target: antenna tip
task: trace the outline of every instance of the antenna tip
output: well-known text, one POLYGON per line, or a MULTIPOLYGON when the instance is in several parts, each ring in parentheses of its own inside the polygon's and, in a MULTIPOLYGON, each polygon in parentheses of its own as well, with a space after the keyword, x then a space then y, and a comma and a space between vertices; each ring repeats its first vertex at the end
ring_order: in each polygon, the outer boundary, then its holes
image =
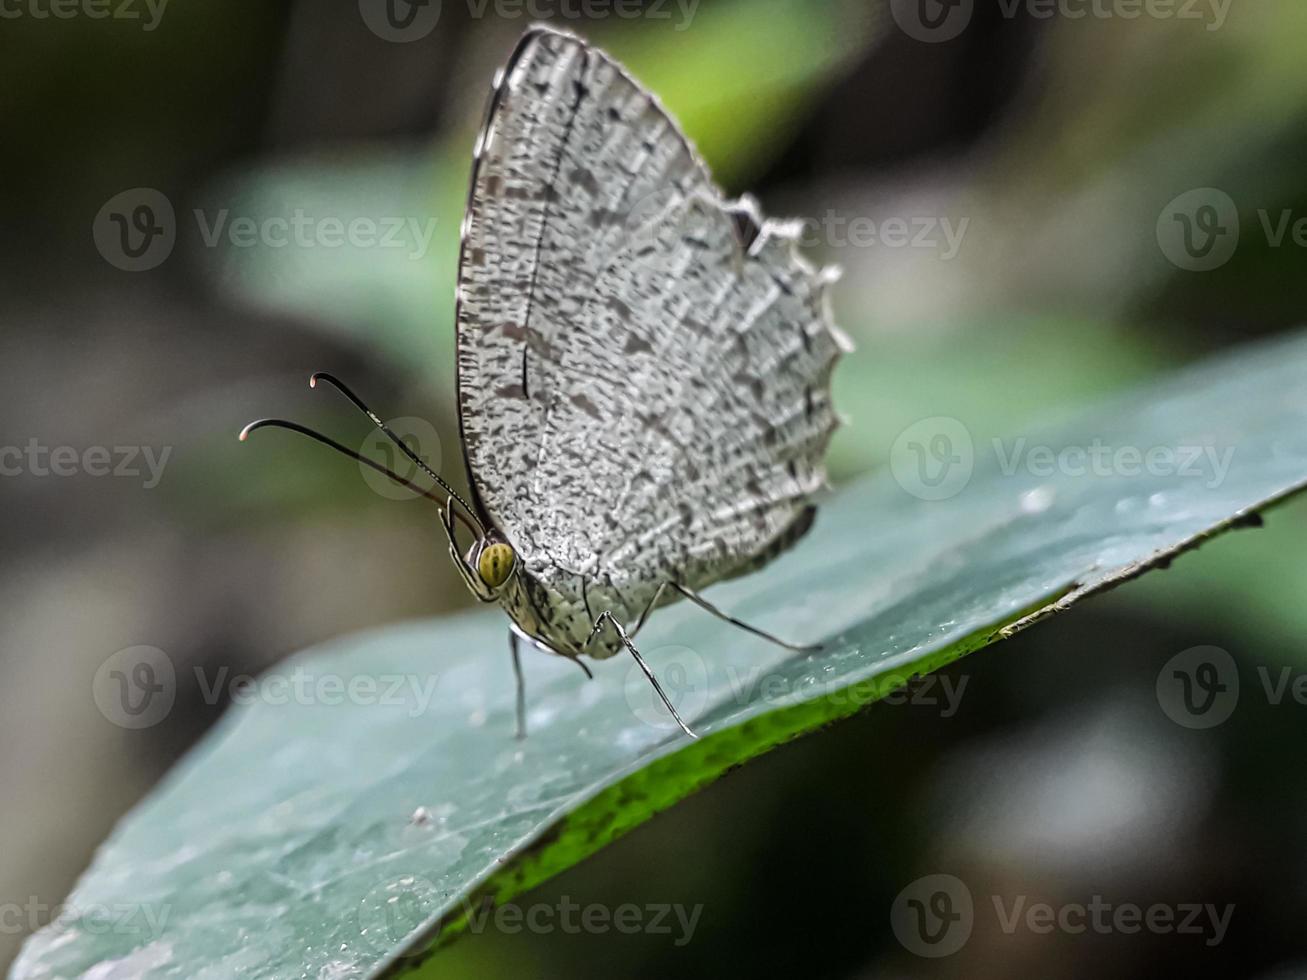
POLYGON ((310 376, 309 383, 309 388, 316 388, 317 384, 318 376, 316 373, 310 376))
POLYGON ((242 442, 246 441, 250 432, 256 424, 252 422, 241 429, 238 435, 238 441, 242 442))

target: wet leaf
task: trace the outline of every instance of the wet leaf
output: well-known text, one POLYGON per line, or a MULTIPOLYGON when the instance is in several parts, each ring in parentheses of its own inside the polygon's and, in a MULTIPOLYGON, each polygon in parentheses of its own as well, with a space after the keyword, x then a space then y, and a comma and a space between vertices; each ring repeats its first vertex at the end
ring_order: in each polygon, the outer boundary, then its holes
POLYGON ((762 572, 712 590, 713 599, 746 619, 791 637, 828 640, 820 653, 798 655, 775 649, 682 604, 658 612, 639 641, 701 740, 678 735, 637 672, 623 659, 598 663, 594 682, 566 663, 540 654, 528 659, 531 737, 522 744, 512 740, 513 690, 502 617, 493 611, 388 628, 301 654, 271 673, 115 832, 71 897, 68 916, 27 943, 14 977, 185 977, 373 977, 408 969, 434 978, 441 962, 422 951, 457 934, 486 902, 507 898, 573 864, 743 760, 857 710, 906 682, 1176 556, 1222 530, 1260 525, 1257 512, 1301 489, 1307 479, 1307 337, 1299 336, 1202 364, 1054 430, 977 443, 959 419, 922 420, 903 431, 887 469, 836 494, 803 544, 762 572), (126 908, 134 915, 113 929, 95 912, 126 908))

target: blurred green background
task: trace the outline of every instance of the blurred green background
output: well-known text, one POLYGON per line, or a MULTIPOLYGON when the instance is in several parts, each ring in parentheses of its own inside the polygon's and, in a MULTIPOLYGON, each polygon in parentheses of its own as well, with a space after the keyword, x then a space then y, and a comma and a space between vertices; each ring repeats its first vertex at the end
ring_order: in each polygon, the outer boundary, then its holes
MULTIPOLYGON (((394 37, 381 4, 203 0, 51 17, 45 0, 22 0, 0 18, 0 121, 7 151, 0 191, 0 361, 5 445, 169 447, 161 480, 5 475, 0 567, 0 908, 57 905, 114 822, 220 714, 189 668, 254 673, 307 644, 353 629, 463 607, 469 598, 448 562, 433 510, 374 490, 351 463, 274 433, 242 447, 234 434, 250 418, 276 413, 318 425, 352 446, 369 446, 362 421, 304 383, 313 369, 340 374, 388 415, 430 422, 445 475, 462 481, 453 392, 453 281, 471 147, 491 75, 534 15, 581 32, 623 60, 678 116, 728 192, 754 191, 770 214, 808 217, 812 258, 844 266, 836 317, 860 348, 837 373, 836 400, 851 420, 832 449, 836 486, 885 463, 896 435, 922 417, 954 416, 978 439, 1023 431, 1205 354, 1299 325, 1307 292, 1307 251, 1265 229, 1307 217, 1307 12, 1300 0, 1138 6, 1127 0, 884 4, 874 0, 712 0, 635 4, 450 0, 413 8, 414 26, 394 37), (178 704, 162 725, 126 732, 96 710, 92 678, 112 653, 140 643, 163 648, 181 670, 178 704), (134 273, 92 233, 107 202, 137 188, 157 189, 174 208, 174 244, 154 267, 134 273), (1217 190, 1238 213, 1238 247, 1210 271, 1192 271, 1158 240, 1174 200, 1198 187, 1217 190), (400 247, 245 239, 230 222, 247 218, 256 229, 298 213, 314 222, 401 219, 400 247), (965 19, 957 33, 923 31, 922 10, 965 19)), ((949 669, 959 705, 887 704, 755 762, 521 901, 704 905, 691 943, 655 935, 481 935, 456 944, 442 959, 442 976, 1154 977, 1160 965, 1191 977, 1307 976, 1302 926, 1307 800, 1299 773, 1307 707, 1250 695, 1225 725, 1195 732, 1170 722, 1152 694, 1162 664, 1196 643, 1228 648, 1255 692, 1257 669, 1307 671, 1307 507, 1293 504, 1159 573, 949 669), (1218 946, 1180 935, 977 933, 962 953, 942 961, 914 958, 890 932, 890 903, 918 875, 965 868, 972 890, 1060 901, 1235 903, 1230 932, 1218 946)), ((0 964, 9 961, 32 922, 0 915, 0 964)))

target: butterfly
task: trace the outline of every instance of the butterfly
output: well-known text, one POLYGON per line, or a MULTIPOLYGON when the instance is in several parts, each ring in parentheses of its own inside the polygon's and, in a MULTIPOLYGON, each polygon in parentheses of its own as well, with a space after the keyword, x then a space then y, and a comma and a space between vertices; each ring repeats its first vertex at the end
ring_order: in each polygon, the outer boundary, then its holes
POLYGON ((801 223, 766 220, 751 196, 727 201, 697 153, 659 101, 611 57, 572 34, 537 25, 526 32, 496 78, 476 147, 459 260, 456 315, 458 415, 471 500, 461 497, 344 384, 329 374, 313 375, 350 398, 441 490, 427 490, 318 432, 278 418, 253 421, 240 435, 271 425, 308 435, 438 502, 453 564, 477 600, 499 604, 508 615, 519 737, 525 733, 525 698, 520 659, 522 642, 578 662, 629 653, 686 735, 694 737, 633 642, 654 608, 684 598, 728 622, 789 649, 805 650, 728 615, 699 594, 707 585, 759 569, 804 536, 814 521, 813 495, 826 485, 825 452, 839 420, 831 401, 831 373, 850 343, 830 317, 829 290, 838 273, 815 268, 798 253, 801 223))

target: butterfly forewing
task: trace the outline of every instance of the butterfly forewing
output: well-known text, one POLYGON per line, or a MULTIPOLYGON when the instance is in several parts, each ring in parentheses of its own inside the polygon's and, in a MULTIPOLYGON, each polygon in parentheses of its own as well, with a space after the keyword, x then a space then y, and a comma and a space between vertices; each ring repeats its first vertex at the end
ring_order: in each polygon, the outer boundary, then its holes
POLYGON ((459 394, 466 455, 480 506, 533 572, 547 583, 551 568, 578 577, 606 604, 637 611, 664 580, 697 588, 755 565, 808 526, 807 498, 824 482, 823 455, 835 422, 828 381, 841 345, 824 307, 824 278, 795 255, 795 229, 757 219, 749 206, 725 202, 697 155, 656 100, 606 55, 569 35, 538 29, 527 35, 504 73, 480 138, 460 269, 459 394))

